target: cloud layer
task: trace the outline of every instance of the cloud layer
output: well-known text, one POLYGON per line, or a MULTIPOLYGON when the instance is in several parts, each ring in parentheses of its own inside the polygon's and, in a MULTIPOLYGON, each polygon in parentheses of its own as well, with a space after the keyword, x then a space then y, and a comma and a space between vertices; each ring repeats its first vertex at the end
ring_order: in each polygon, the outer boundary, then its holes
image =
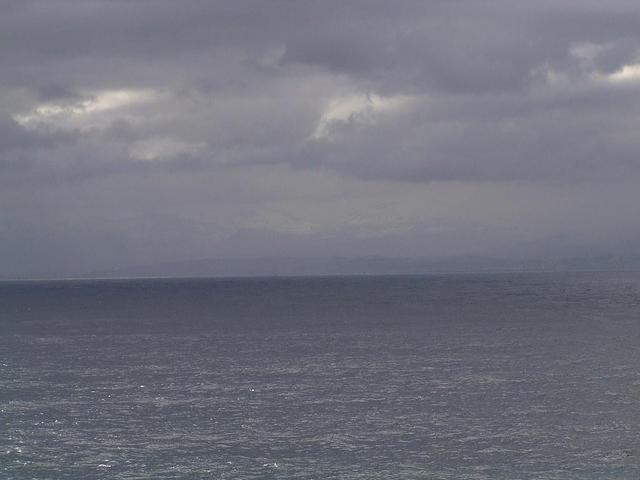
POLYGON ((476 254, 521 256, 639 251, 640 225, 634 212, 640 177, 640 35, 640 9, 635 2, 547 1, 375 1, 327 2, 161 0, 113 1, 6 1, 0 21, 0 259, 5 273, 27 274, 71 272, 201 257, 280 255, 443 255, 476 254))

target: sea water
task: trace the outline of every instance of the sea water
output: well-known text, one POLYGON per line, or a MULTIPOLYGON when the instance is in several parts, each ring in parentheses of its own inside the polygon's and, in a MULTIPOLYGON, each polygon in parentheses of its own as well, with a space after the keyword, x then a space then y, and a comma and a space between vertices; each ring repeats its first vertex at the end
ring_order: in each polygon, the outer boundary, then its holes
POLYGON ((628 479, 640 477, 640 274, 631 273, 576 273, 568 274, 495 274, 424 276, 4 282, 0 284, 0 478, 5 479, 583 479, 628 479))

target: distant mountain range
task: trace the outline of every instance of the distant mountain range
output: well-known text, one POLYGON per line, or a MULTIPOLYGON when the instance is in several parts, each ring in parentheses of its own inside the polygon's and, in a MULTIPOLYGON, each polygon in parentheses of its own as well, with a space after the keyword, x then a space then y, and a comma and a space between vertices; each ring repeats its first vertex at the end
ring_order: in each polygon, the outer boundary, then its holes
POLYGON ((317 276, 340 275, 383 275, 511 272, 597 271, 601 270, 640 271, 640 255, 599 255, 601 256, 518 260, 476 256, 461 256, 438 258, 414 257, 381 257, 373 256, 351 257, 270 257, 201 259, 186 261, 161 263, 86 272, 71 272, 64 275, 43 274, 26 276, 22 275, 0 274, 0 279, 107 278, 168 277, 237 277, 260 276, 317 276))
POLYGON ((91 272, 79 276, 96 278, 149 277, 211 277, 248 276, 294 276, 317 275, 363 275, 494 272, 527 271, 573 271, 596 270, 640 270, 640 256, 612 256, 581 257, 557 259, 511 260, 476 256, 464 256, 433 259, 429 258, 385 257, 271 257, 207 259, 146 265, 102 271, 91 272))

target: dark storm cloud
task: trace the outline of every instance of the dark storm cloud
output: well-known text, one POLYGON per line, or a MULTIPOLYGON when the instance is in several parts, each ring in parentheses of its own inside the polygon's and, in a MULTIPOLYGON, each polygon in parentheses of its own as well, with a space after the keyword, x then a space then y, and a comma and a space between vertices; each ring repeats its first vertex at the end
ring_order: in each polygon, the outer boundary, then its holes
MULTIPOLYGON (((396 95, 428 96, 432 102, 416 99, 423 110, 409 109, 389 121, 371 122, 355 131, 346 124, 340 137, 323 146, 311 145, 299 127, 306 124, 307 136, 314 130, 309 112, 296 112, 296 102, 308 102, 294 84, 287 105, 271 105, 270 116, 289 116, 274 131, 272 121, 238 101, 239 123, 253 123, 251 130, 240 125, 232 132, 227 122, 214 131, 202 131, 195 143, 208 142, 197 163, 293 162, 298 166, 324 164, 366 177, 377 176, 399 179, 526 179, 554 176, 570 177, 572 168, 579 178, 581 158, 587 169, 604 154, 603 163, 628 165, 636 147, 613 133, 609 126, 635 119, 619 118, 617 98, 636 107, 636 88, 610 93, 611 102, 588 109, 593 97, 608 96, 600 90, 617 88, 613 85, 581 86, 597 75, 608 75, 638 60, 638 9, 624 1, 603 7, 595 3, 559 2, 531 5, 497 1, 477 2, 216 2, 186 1, 89 2, 53 1, 12 3, 0 21, 0 49, 7 87, 31 86, 38 100, 71 99, 84 89, 153 88, 173 91, 199 89, 212 97, 230 89, 250 99, 294 74, 300 84, 317 75, 334 75, 355 92, 392 97, 396 95), (544 89, 550 73, 576 85, 544 89), (585 152, 575 148, 581 138, 595 143, 597 134, 598 149, 585 152), (429 110, 434 104, 445 120, 433 116, 429 110), (584 44, 588 58, 572 51, 584 44), (580 99, 572 89, 587 89, 580 99), (371 157, 382 143, 382 155, 371 157), (593 120, 584 120, 585 108, 593 120)), ((173 128, 188 131, 209 112, 175 116, 173 128)), ((174 102, 169 108, 188 108, 187 102, 174 102)), ((320 116, 322 103, 310 107, 320 116)), ((318 95, 332 98, 329 88, 318 95)), ((340 133, 340 122, 334 122, 333 131, 340 133)))
MULTIPOLYGON (((286 52, 282 61, 312 65, 360 76, 364 82, 392 88, 436 88, 475 92, 486 90, 493 91, 521 87, 528 79, 532 68, 547 62, 558 63, 567 62, 567 50, 572 42, 624 43, 611 46, 610 69, 620 64, 635 54, 639 14, 633 6, 609 4, 599 8, 584 2, 560 2, 530 6, 508 2, 384 2, 380 1, 324 2, 291 2, 273 1, 219 2, 183 1, 178 5, 173 1, 87 2, 51 0, 16 4, 0 19, 0 55, 8 61, 32 67, 34 62, 44 62, 47 68, 53 63, 87 57, 98 57, 96 62, 116 58, 140 59, 151 62, 182 54, 207 56, 212 50, 223 49, 257 53, 271 45, 282 45, 286 52)), ((216 73, 216 65, 210 64, 211 73, 216 73)))
POLYGON ((527 241, 546 246, 544 238, 581 238, 590 230, 630 232, 628 210, 640 173, 640 116, 640 8, 631 1, 411 1, 262 1, 148 0, 128 1, 26 0, 3 2, 0 23, 0 237, 16 271, 21 263, 43 264, 49 238, 68 254, 55 265, 74 262, 72 251, 96 251, 96 260, 85 258, 82 268, 109 264, 118 251, 128 251, 130 263, 170 259, 179 250, 204 255, 218 247, 231 256, 241 243, 257 253, 282 252, 273 237, 302 252, 348 245, 343 253, 358 252, 358 242, 368 240, 372 253, 412 244, 412 253, 438 254, 458 236, 466 239, 467 251, 527 241), (564 191, 572 191, 578 201, 568 203, 566 218, 581 218, 581 204, 602 213, 594 225, 590 217, 571 227, 549 214, 552 199, 566 199, 564 191), (482 197, 472 215, 468 207, 470 195, 482 197), (618 200, 597 203, 588 191, 618 200), (188 232, 182 246, 172 231, 188 232), (38 261, 30 260, 29 250, 43 252, 38 261), (70 198, 71 192, 85 200, 76 205, 70 198), (527 229, 534 216, 540 231, 527 229), (490 238, 483 231, 502 232, 490 238))
POLYGON ((41 136, 36 133, 30 132, 21 126, 12 118, 8 115, 4 114, 0 114, 0 151, 5 152, 25 148, 43 146, 49 144, 46 137, 41 136))
POLYGON ((42 154, 47 155, 58 146, 73 143, 75 139, 74 132, 58 132, 31 130, 26 129, 9 116, 0 112, 0 184, 6 188, 12 182, 18 180, 19 184, 24 176, 29 177, 36 171, 41 170, 43 166, 47 170, 47 165, 38 165, 37 157, 42 154))

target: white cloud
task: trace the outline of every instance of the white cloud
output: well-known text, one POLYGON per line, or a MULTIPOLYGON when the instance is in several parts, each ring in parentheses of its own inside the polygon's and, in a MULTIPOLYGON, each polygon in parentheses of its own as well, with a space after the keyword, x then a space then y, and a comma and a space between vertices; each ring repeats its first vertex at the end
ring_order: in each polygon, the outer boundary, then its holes
POLYGON ((203 151, 206 147, 206 143, 189 143, 171 138, 151 138, 133 144, 130 150, 131 157, 140 160, 155 160, 174 157, 182 155, 194 155, 203 151))
POLYGON ((380 115, 397 112, 407 106, 411 102, 411 97, 406 95, 400 95, 389 97, 383 97, 376 94, 356 94, 354 95, 342 96, 334 98, 329 101, 322 114, 317 126, 311 136, 312 140, 318 140, 330 138, 333 130, 337 125, 348 123, 358 123, 363 124, 374 123, 380 115))
POLYGON ((47 102, 39 104, 26 113, 13 115, 16 121, 26 127, 36 126, 44 123, 63 128, 85 128, 101 123, 101 118, 106 112, 119 111, 132 106, 148 102, 157 98, 159 94, 155 91, 150 89, 131 90, 105 90, 94 92, 89 92, 84 95, 85 99, 77 101, 47 102))
POLYGON ((636 83, 640 82, 640 64, 631 64, 625 65, 622 68, 606 77, 609 82, 618 84, 625 83, 636 83))
POLYGON ((596 56, 608 48, 611 44, 604 45, 595 43, 585 42, 581 42, 575 43, 569 48, 570 55, 588 64, 592 64, 596 56))

